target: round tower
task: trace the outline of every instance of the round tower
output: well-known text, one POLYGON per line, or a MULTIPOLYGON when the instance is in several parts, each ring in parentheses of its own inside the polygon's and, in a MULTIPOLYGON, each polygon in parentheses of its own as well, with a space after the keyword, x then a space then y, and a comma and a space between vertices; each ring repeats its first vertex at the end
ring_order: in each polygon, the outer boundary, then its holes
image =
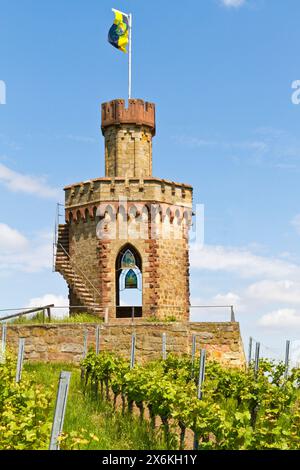
POLYGON ((66 223, 60 226, 57 248, 56 268, 65 278, 69 287, 70 306, 78 306, 78 310, 91 310, 102 316, 106 315, 110 321, 115 319, 136 317, 141 318, 173 319, 184 321, 189 320, 189 250, 188 239, 192 216, 192 189, 190 185, 152 177, 152 139, 155 134, 155 105, 139 99, 133 99, 126 108, 124 100, 115 100, 102 104, 102 131, 105 141, 105 176, 65 187, 65 201, 66 223))

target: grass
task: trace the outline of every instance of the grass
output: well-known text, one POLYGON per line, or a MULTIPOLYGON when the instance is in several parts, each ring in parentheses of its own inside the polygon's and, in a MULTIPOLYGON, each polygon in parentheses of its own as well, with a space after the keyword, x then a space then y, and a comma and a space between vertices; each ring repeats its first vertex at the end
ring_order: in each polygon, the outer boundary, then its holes
MULTIPOLYGON (((103 318, 93 315, 86 313, 79 313, 62 319, 52 318, 50 323, 54 324, 77 323, 103 323, 103 318)), ((16 324, 24 325, 39 324, 47 324, 49 323, 47 315, 45 317, 45 321, 44 321, 42 312, 39 312, 33 316, 34 317, 29 318, 24 315, 12 320, 9 324, 13 325, 16 324)), ((148 322, 153 323, 173 323, 177 321, 177 317, 172 315, 161 319, 155 316, 144 319, 148 322)))
MULTIPOLYGON (((103 319, 94 315, 89 314, 85 313, 79 313, 72 316, 61 319, 55 318, 51 319, 51 323, 55 324, 74 323, 102 323, 103 319)), ((26 316, 19 317, 14 320, 12 320, 10 324, 23 324, 27 325, 32 324, 44 324, 43 317, 43 312, 38 312, 34 317, 30 318, 26 318, 26 316)), ((45 323, 49 323, 47 314, 45 318, 45 323)))
POLYGON ((114 413, 110 403, 100 400, 95 401, 89 393, 84 394, 82 390, 79 367, 68 364, 26 363, 23 368, 31 375, 33 381, 42 384, 47 388, 53 391, 53 413, 55 404, 56 393, 60 371, 65 370, 72 372, 71 381, 66 412, 64 427, 64 432, 69 433, 76 430, 80 435, 82 429, 97 437, 99 441, 93 441, 88 445, 83 445, 80 449, 84 450, 88 449, 95 450, 158 450, 167 448, 162 435, 160 432, 152 430, 148 422, 140 422, 138 417, 132 416, 126 413, 123 415, 118 411, 114 413))
POLYGON ((152 316, 148 318, 146 318, 146 321, 152 323, 171 323, 176 322, 179 320, 175 317, 177 316, 170 315, 172 316, 168 316, 162 319, 159 318, 155 316, 152 316))

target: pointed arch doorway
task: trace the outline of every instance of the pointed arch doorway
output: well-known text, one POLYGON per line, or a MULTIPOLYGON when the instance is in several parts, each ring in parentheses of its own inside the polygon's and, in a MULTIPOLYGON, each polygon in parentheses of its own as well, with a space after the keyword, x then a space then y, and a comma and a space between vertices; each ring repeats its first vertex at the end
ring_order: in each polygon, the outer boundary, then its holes
POLYGON ((138 251, 131 244, 127 244, 121 248, 117 256, 115 269, 116 275, 115 287, 116 289, 116 317, 121 318, 142 317, 142 260, 138 251))

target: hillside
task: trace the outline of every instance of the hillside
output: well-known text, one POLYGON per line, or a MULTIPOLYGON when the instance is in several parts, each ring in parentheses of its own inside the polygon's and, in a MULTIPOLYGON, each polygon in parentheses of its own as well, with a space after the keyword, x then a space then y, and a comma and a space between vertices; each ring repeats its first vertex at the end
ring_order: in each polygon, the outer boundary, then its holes
POLYGON ((212 361, 206 364, 206 376, 201 388, 201 399, 197 399, 198 365, 193 366, 189 358, 170 356, 165 360, 149 362, 146 366, 137 365, 131 370, 127 362, 110 353, 101 353, 97 356, 91 351, 83 362, 84 382, 81 378, 80 368, 70 364, 25 364, 21 382, 15 384, 15 357, 8 355, 5 364, 0 364, 0 449, 48 449, 59 375, 61 370, 67 370, 72 373, 61 445, 62 449, 101 449, 105 450, 124 449, 146 450, 192 448, 193 444, 191 437, 195 432, 195 445, 203 449, 300 449, 300 370, 292 370, 286 380, 284 376, 284 365, 261 360, 256 376, 252 367, 247 371, 236 369, 225 369, 212 361))

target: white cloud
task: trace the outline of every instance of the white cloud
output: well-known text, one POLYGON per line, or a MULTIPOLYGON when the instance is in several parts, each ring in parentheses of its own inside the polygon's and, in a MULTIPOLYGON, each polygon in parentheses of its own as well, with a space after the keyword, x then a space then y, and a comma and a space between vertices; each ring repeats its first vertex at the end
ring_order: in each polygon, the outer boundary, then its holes
POLYGON ((52 261, 52 237, 49 233, 46 238, 45 234, 39 234, 31 240, 27 239, 23 234, 5 224, 0 224, 0 269, 1 277, 14 271, 29 272, 38 272, 44 269, 50 269, 52 261))
POLYGON ((293 218, 291 222, 292 226, 296 229, 297 232, 300 236, 300 214, 297 215, 293 218))
POLYGON ((191 254, 190 259, 192 268, 213 271, 225 271, 235 273, 244 278, 257 278, 261 277, 273 279, 277 279, 300 278, 300 266, 278 258, 266 257, 254 254, 248 248, 241 248, 220 246, 208 245, 202 246, 195 244, 191 244, 191 254))
POLYGON ((229 321, 231 317, 231 306, 235 307, 234 308, 234 312, 240 312, 244 310, 246 306, 243 305, 241 297, 237 294, 233 292, 229 292, 225 293, 219 293, 213 296, 204 298, 196 297, 191 298, 191 321, 229 321))
POLYGON ((212 300, 215 305, 231 305, 241 311, 244 309, 244 305, 243 305, 241 297, 237 293, 231 292, 229 292, 225 294, 220 293, 214 296, 212 300))
POLYGON ((289 280, 274 281, 270 280, 264 280, 259 282, 258 282, 251 285, 247 288, 246 293, 247 296, 259 300, 263 302, 274 302, 296 304, 300 304, 300 282, 289 280))
POLYGON ((223 303, 231 305, 236 302, 240 301, 240 296, 232 292, 229 292, 225 294, 217 294, 214 298, 215 301, 220 301, 218 302, 223 303))
POLYGON ((21 233, 5 224, 0 223, 0 256, 4 254, 13 253, 19 253, 28 248, 28 240, 21 233))
POLYGON ((246 1, 244 0, 221 0, 224 6, 229 7, 240 7, 246 3, 246 1))
MULTIPOLYGON (((238 287, 236 278, 231 280, 231 286, 235 289, 222 292, 219 282, 220 276, 216 278, 217 289, 214 294, 199 299, 192 299, 192 306, 196 300, 198 305, 233 305, 237 320, 242 322, 257 321, 257 325, 271 328, 280 331, 281 326, 287 329, 298 331, 300 327, 300 310, 294 309, 300 305, 300 266, 278 257, 271 257, 255 254, 255 249, 218 246, 209 245, 202 247, 198 245, 191 245, 191 267, 195 270, 228 273, 227 285, 231 275, 236 275, 241 279, 238 287), (246 279, 253 279, 251 284, 245 286, 246 279)), ((229 314, 226 309, 192 309, 191 314, 194 321, 223 319, 228 318, 229 314)), ((261 333, 257 333, 258 338, 261 333)))
POLYGON ((46 294, 41 297, 32 298, 28 304, 28 308, 32 308, 54 304, 57 307, 67 307, 65 308, 51 308, 51 315, 55 318, 63 318, 68 316, 69 312, 68 306, 69 302, 67 298, 61 295, 50 294, 46 294))
POLYGON ((22 174, 15 171, 0 163, 0 182, 9 190, 13 192, 19 192, 36 195, 43 198, 60 199, 60 192, 58 189, 50 187, 46 182, 45 177, 37 177, 29 175, 22 174))
POLYGON ((294 309, 286 308, 282 309, 278 309, 262 316, 258 322, 259 326, 260 326, 278 329, 285 328, 295 328, 300 329, 300 316, 299 312, 294 309))
POLYGON ((241 306, 241 298, 239 294, 232 292, 229 292, 225 293, 219 293, 213 296, 205 298, 206 299, 199 297, 193 297, 191 300, 191 305, 197 306, 202 305, 212 305, 219 306, 223 305, 232 306, 230 305, 237 306, 237 305, 241 306))

